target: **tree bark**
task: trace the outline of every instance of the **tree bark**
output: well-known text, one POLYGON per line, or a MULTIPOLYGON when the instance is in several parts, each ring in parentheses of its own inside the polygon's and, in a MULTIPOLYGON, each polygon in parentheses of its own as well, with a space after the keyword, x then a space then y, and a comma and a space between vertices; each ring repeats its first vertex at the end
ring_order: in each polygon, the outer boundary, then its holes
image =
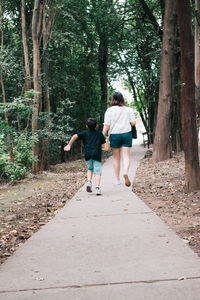
MULTIPOLYGON (((50 131, 49 126, 49 122, 50 122, 49 118, 50 114, 50 99, 48 81, 49 65, 47 57, 47 47, 49 34, 46 22, 46 0, 43 3, 43 12, 42 29, 42 33, 43 39, 42 37, 43 43, 43 65, 42 63, 43 71, 43 82, 44 86, 43 101, 43 110, 46 114, 47 120, 46 129, 48 133, 50 131)), ((43 137, 41 144, 41 152, 40 165, 40 169, 44 170, 48 170, 50 165, 49 158, 49 138, 47 137, 43 137)), ((48 23, 53 22, 52 18, 48 23)))
POLYGON ((31 77, 30 66, 29 55, 27 42, 26 25, 26 15, 25 0, 21 0, 21 20, 22 34, 22 38, 24 54, 25 70, 25 90, 27 90, 31 89, 31 77))
POLYGON ((175 48, 176 14, 176 5, 175 1, 171 0, 166 0, 164 23, 164 29, 162 49, 162 54, 161 69, 159 89, 159 96, 158 109, 157 122, 154 141, 153 160, 155 162, 163 161, 171 157, 171 144, 170 140, 171 130, 171 107, 172 101, 174 94, 174 75, 175 53, 174 48, 175 48))
POLYGON ((200 116, 200 0, 195 0, 195 95, 197 110, 198 120, 199 122, 200 116))
POLYGON ((99 55, 99 70, 100 76, 101 94, 101 109, 100 124, 103 124, 103 119, 104 113, 107 107, 108 96, 107 85, 107 73, 108 55, 108 39, 107 34, 105 31, 104 33, 100 35, 99 55))
MULTIPOLYGON (((40 81, 41 77, 41 66, 40 62, 39 41, 39 34, 38 27, 39 17, 40 9, 39 11, 40 0, 35 0, 34 2, 34 6, 32 20, 32 30, 33 52, 33 81, 35 93, 34 94, 34 99, 32 117, 32 134, 33 136, 37 134, 38 126, 38 122, 39 108, 41 100, 41 85, 40 81)), ((33 155, 39 157, 39 145, 40 144, 36 143, 33 148, 33 155)), ((35 162, 37 163, 33 163, 32 170, 36 175, 39 171, 39 162, 35 162)))
MULTIPOLYGON (((2 7, 2 1, 0 0, 0 24, 1 40, 1 50, 3 50, 4 44, 4 33, 2 25, 3 12, 2 7)), ((0 80, 2 92, 2 99, 4 104, 6 104, 6 98, 4 82, 3 78, 3 74, 1 66, 0 67, 0 80)), ((5 121, 8 125, 8 116, 5 110, 4 117, 5 121)))
MULTIPOLYGON (((100 17, 96 19, 96 24, 95 24, 99 38, 99 47, 98 51, 99 61, 99 75, 100 79, 101 97, 101 102, 100 121, 100 125, 103 124, 103 120, 105 111, 107 107, 108 97, 107 78, 108 58, 108 54, 109 42, 108 37, 109 25, 104 17, 100 16, 100 17)), ((113 4, 113 0, 107 0, 107 7, 105 7, 105 5, 106 1, 98 0, 99 1, 94 0, 96 1, 92 1, 92 6, 97 12, 99 8, 101 12, 101 15, 103 11, 103 15, 107 15, 108 14, 107 9, 111 7, 113 4)))
POLYGON ((190 0, 177 0, 177 10, 179 27, 180 35, 181 59, 181 92, 182 114, 183 141, 185 158, 186 188, 187 191, 191 191, 200 189, 200 171, 199 166, 198 145, 196 121, 195 89, 194 76, 194 42, 192 32, 190 0))

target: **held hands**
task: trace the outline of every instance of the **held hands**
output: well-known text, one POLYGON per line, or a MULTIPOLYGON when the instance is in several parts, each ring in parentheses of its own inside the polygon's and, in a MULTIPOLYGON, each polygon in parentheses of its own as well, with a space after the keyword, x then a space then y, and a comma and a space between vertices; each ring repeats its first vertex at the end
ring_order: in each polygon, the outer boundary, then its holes
POLYGON ((71 147, 69 143, 68 146, 67 144, 64 148, 64 151, 70 151, 71 147))

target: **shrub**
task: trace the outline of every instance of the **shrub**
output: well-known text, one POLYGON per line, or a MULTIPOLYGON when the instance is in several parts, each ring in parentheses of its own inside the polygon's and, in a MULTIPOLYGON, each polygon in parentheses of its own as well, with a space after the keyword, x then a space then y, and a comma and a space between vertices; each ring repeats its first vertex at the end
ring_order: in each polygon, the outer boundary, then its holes
MULTIPOLYGON (((8 150, 6 146, 8 137, 7 138, 3 135, 0 136, 0 179, 5 181, 9 181, 13 183, 25 177, 29 172, 31 168, 33 162, 37 160, 32 154, 32 148, 37 138, 33 138, 24 133, 18 134, 18 136, 16 133, 12 139, 13 140, 8 143, 13 146, 8 150)), ((9 139, 11 139, 10 135, 9 139)))

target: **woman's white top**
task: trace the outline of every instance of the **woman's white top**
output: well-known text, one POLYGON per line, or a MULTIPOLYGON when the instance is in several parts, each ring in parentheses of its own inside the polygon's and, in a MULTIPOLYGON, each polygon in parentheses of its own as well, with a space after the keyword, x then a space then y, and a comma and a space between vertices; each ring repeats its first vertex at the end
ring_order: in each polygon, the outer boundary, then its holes
POLYGON ((135 121, 134 112, 132 108, 124 106, 114 106, 110 107, 106 110, 104 118, 104 125, 108 125, 110 126, 109 131, 110 134, 116 134, 130 132, 131 130, 131 125, 130 123, 135 121))

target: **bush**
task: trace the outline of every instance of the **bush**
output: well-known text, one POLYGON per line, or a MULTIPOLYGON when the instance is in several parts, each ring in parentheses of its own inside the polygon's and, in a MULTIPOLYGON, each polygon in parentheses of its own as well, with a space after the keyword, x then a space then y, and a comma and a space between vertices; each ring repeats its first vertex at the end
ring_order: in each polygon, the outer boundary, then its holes
MULTIPOLYGON (((32 156, 32 148, 37 138, 33 138, 23 133, 19 134, 20 135, 15 134, 11 141, 8 142, 13 146, 8 150, 6 146, 7 144, 7 138, 3 135, 0 136, 0 180, 5 181, 9 181, 13 183, 25 177, 29 172, 31 168, 33 161, 34 163, 37 159, 32 156)), ((8 138, 11 139, 11 136, 8 138)))

